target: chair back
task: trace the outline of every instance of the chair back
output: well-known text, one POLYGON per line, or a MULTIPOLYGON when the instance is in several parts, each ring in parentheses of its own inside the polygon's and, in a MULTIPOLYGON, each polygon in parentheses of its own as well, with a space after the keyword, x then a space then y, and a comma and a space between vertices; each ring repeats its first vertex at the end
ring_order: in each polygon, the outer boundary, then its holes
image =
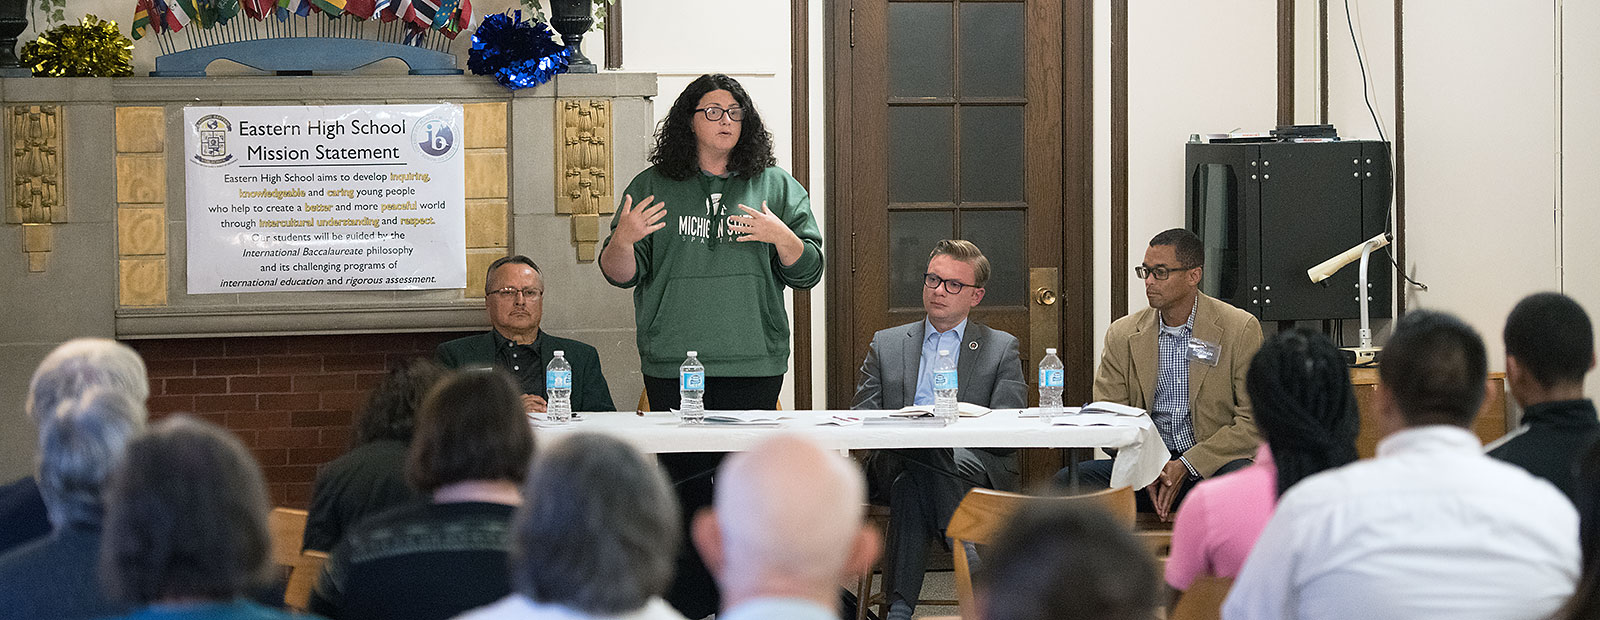
POLYGON ((311 590, 314 586, 322 565, 328 556, 324 553, 316 551, 301 552, 308 512, 304 510, 277 507, 272 510, 268 519, 272 543, 272 561, 278 566, 288 570, 288 578, 284 596, 285 604, 292 609, 302 612, 307 607, 311 590))
POLYGON ((1192 583, 1189 589, 1185 591, 1169 614, 1168 620, 1221 620, 1221 609, 1234 580, 1233 578, 1209 576, 1201 576, 1192 583))
POLYGON ((1135 504, 1133 490, 1127 486, 1086 494, 1067 496, 1033 496, 981 488, 975 488, 968 492, 953 514, 945 533, 952 541, 957 593, 961 616, 970 619, 977 618, 969 563, 964 542, 982 545, 990 544, 1009 521, 1011 516, 1027 503, 1037 501, 1055 504, 1094 505, 1106 510, 1116 521, 1131 529, 1135 520, 1135 504))

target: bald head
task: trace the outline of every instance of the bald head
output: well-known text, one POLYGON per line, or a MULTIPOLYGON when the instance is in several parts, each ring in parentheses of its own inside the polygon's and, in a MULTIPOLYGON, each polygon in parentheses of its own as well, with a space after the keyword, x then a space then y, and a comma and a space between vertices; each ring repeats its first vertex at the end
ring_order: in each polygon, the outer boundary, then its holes
POLYGON ((865 492, 862 475, 855 465, 837 453, 826 451, 808 440, 794 436, 779 436, 729 458, 717 474, 714 529, 709 521, 697 524, 696 541, 705 552, 708 545, 715 547, 706 555, 727 597, 782 594, 800 596, 818 593, 824 598, 831 597, 841 576, 859 569, 863 553, 869 566, 878 549, 873 531, 863 525, 865 492))

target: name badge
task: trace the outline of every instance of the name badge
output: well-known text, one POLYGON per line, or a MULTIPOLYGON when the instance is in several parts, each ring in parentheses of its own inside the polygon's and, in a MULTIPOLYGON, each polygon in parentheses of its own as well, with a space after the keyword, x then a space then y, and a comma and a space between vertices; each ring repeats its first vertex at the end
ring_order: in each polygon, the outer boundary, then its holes
POLYGON ((1219 344, 1202 340, 1195 338, 1191 338, 1188 343, 1187 360, 1198 361, 1212 367, 1216 367, 1219 362, 1221 348, 1219 344))

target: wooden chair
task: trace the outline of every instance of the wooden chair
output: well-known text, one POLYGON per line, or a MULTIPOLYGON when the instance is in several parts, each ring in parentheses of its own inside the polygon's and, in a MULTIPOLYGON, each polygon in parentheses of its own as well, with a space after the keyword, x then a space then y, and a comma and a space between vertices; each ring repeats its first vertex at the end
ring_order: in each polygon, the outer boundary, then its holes
POLYGON ((327 557, 325 553, 314 551, 301 552, 301 550, 308 512, 303 510, 278 507, 273 509, 269 515, 269 527, 272 543, 272 558, 274 563, 288 571, 288 579, 284 596, 285 604, 292 609, 302 612, 307 608, 310 593, 316 582, 321 568, 327 557))
POLYGON ((1233 578, 1203 576, 1196 579, 1180 598, 1168 615, 1168 620, 1220 620, 1222 606, 1233 583, 1233 578))
MULTIPOLYGON (((856 609, 855 620, 866 620, 868 609, 874 605, 879 606, 878 617, 883 619, 887 612, 886 588, 872 589, 872 583, 875 570, 870 570, 858 577, 855 593, 856 601, 856 609)), ((866 518, 878 532, 880 539, 886 540, 889 515, 888 507, 869 504, 866 507, 866 518)), ((882 566, 882 557, 874 565, 882 566)))
POLYGON ((1027 502, 1038 501, 1060 504, 1095 505, 1106 509, 1116 521, 1123 524, 1131 530, 1134 524, 1136 511, 1133 490, 1127 486, 1091 493, 1071 496, 1041 497, 977 488, 968 492, 952 516, 946 531, 952 542, 956 586, 961 616, 970 619, 977 617, 969 562, 966 552, 965 543, 984 545, 992 543, 1013 514, 1027 502))

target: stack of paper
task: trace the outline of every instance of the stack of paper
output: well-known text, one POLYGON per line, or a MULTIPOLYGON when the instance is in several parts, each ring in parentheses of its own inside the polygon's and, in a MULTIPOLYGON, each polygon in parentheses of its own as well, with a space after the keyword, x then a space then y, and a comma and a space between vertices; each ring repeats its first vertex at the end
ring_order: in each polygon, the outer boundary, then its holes
MULTIPOLYGON (((965 402, 958 402, 958 413, 960 417, 980 417, 992 412, 989 408, 974 404, 965 402)), ((900 413, 920 413, 933 414, 935 405, 929 404, 927 405, 912 405, 904 407, 899 410, 900 413)))
POLYGON ((762 426, 777 426, 782 418, 780 412, 770 411, 752 410, 748 411, 708 411, 703 419, 704 424, 723 425, 762 426))

